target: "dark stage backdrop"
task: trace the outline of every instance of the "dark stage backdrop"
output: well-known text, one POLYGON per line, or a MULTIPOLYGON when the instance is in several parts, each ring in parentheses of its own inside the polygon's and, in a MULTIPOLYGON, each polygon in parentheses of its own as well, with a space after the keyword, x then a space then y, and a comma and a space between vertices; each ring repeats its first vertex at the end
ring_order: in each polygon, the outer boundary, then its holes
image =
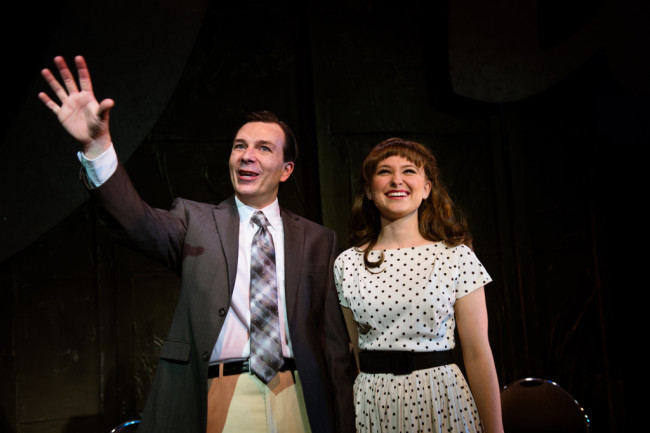
POLYGON ((647 7, 633 1, 510 1, 496 6, 480 0, 328 2, 175 2, 154 0, 136 3, 67 1, 36 11, 24 6, 13 16, 23 24, 19 33, 4 36, 32 41, 28 48, 11 48, 8 94, 10 108, 2 119, 0 158, 0 287, 0 432, 105 432, 121 421, 139 417, 177 299, 178 279, 174 274, 112 240, 79 182, 75 146, 35 95, 46 87, 37 73, 55 55, 86 55, 98 96, 117 100, 110 120, 116 149, 143 198, 156 207, 167 208, 175 196, 216 203, 232 193, 226 168, 232 136, 245 111, 272 109, 294 128, 301 148, 296 171, 279 195, 283 206, 338 231, 342 247, 347 247, 347 220, 363 155, 380 140, 396 135, 420 141, 434 149, 451 196, 465 209, 475 236, 474 248, 495 281, 487 287, 491 342, 501 385, 530 376, 556 381, 583 405, 595 432, 623 431, 630 400, 628 358, 621 336, 630 331, 624 296, 633 290, 632 266, 639 262, 625 232, 638 230, 631 203, 637 149, 650 141, 647 7))

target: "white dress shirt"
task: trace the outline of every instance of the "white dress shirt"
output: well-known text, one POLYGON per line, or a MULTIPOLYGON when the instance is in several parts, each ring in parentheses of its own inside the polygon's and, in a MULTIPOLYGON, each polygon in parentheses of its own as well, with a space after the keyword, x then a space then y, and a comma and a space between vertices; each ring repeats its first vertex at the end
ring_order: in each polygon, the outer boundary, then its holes
MULTIPOLYGON (((249 329, 250 323, 250 272, 251 248, 253 237, 259 227, 250 221, 252 215, 257 209, 247 206, 235 197, 240 220, 239 233, 239 247, 237 272, 230 307, 224 324, 212 354, 211 362, 248 358, 250 351, 249 329)), ((280 329, 286 329, 281 335, 283 355, 289 358, 293 357, 289 339, 287 338, 288 330, 286 324, 284 254, 284 231, 277 198, 272 204, 260 210, 264 213, 270 224, 268 228, 272 236, 275 248, 276 262, 276 273, 278 293, 278 311, 280 323, 280 329)))
MULTIPOLYGON (((237 273, 229 310, 210 359, 210 364, 231 360, 238 360, 248 358, 250 351, 249 331, 250 327, 250 305, 249 301, 250 287, 250 264, 252 239, 258 228, 250 219, 253 213, 258 209, 248 206, 235 197, 240 220, 239 231, 239 241, 237 273)), ((281 334, 283 355, 288 358, 293 358, 287 323, 285 303, 284 238, 283 225, 277 198, 272 204, 260 210, 263 212, 270 224, 269 229, 274 242, 276 259, 276 271, 278 294, 278 310, 281 329, 286 331, 281 334)), ((117 158, 113 145, 108 150, 93 160, 86 158, 82 152, 78 152, 78 158, 85 170, 90 187, 99 187, 115 172, 117 165, 117 158)))

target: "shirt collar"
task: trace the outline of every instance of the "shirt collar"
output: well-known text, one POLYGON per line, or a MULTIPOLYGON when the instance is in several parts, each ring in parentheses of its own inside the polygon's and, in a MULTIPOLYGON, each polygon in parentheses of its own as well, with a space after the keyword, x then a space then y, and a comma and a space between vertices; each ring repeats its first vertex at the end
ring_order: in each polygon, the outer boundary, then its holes
POLYGON ((271 204, 261 209, 254 208, 245 204, 235 196, 236 204, 241 223, 248 223, 254 212, 258 210, 262 211, 272 227, 277 229, 277 228, 281 227, 282 223, 279 204, 277 197, 271 204))

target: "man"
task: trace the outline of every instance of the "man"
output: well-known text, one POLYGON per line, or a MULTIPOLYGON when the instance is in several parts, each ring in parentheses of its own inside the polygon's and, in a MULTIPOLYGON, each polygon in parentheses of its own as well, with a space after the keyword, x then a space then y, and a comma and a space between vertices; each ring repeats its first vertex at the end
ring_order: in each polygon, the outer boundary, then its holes
POLYGON ((94 97, 89 72, 83 57, 75 57, 79 80, 79 88, 63 58, 57 57, 54 61, 63 81, 64 88, 47 68, 41 73, 60 101, 60 106, 43 92, 38 96, 57 116, 64 128, 83 145, 79 155, 91 193, 120 225, 132 243, 144 253, 179 273, 181 280, 181 292, 167 340, 161 350, 159 364, 144 411, 140 431, 184 433, 278 431, 340 432, 354 430, 352 388, 355 372, 349 350, 349 342, 333 282, 333 264, 337 250, 336 236, 332 231, 281 209, 276 201, 279 187, 293 172, 296 147, 290 128, 269 113, 258 113, 240 128, 234 140, 228 167, 236 195, 216 206, 177 198, 170 211, 154 210, 140 199, 122 165, 117 161, 109 133, 109 112, 115 103, 109 99, 98 102, 94 97))

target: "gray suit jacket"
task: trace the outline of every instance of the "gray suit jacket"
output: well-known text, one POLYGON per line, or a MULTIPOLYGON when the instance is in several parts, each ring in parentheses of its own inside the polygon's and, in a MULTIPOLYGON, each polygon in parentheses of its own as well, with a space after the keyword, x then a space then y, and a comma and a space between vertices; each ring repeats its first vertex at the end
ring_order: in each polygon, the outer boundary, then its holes
MULTIPOLYGON (((144 412, 139 432, 172 433, 205 433, 207 413, 207 372, 210 356, 226 317, 235 280, 238 256, 239 217, 233 197, 215 206, 176 198, 170 211, 152 209, 140 199, 121 163, 109 180, 91 193, 117 222, 130 242, 146 255, 177 272, 181 278, 181 293, 168 336, 161 351, 158 366, 144 412)), ((333 281, 333 263, 338 250, 335 232, 282 209, 285 243, 285 284, 288 325, 296 364, 302 382, 307 412, 313 432, 354 432, 354 413, 352 383, 357 372, 349 352, 349 341, 333 281)))

